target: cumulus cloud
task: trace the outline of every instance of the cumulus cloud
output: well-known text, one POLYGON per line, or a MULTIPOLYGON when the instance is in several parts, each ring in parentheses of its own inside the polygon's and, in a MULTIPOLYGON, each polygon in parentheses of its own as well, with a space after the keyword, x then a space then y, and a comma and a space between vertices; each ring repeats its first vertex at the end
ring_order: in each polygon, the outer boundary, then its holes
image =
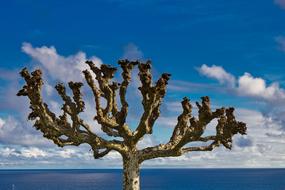
POLYGON ((285 9, 285 0, 274 0, 275 3, 279 6, 281 7, 279 8, 285 9))
POLYGON ((123 59, 136 60, 141 60, 143 58, 143 54, 141 50, 133 43, 131 43, 127 44, 124 48, 124 53, 122 57, 123 59))
POLYGON ((235 77, 229 73, 225 71, 222 67, 214 65, 210 66, 203 64, 198 70, 201 74, 207 76, 207 77, 215 79, 219 81, 220 83, 230 85, 228 86, 232 86, 231 87, 235 85, 235 77))
POLYGON ((254 77, 250 74, 246 72, 243 76, 239 77, 237 89, 236 89, 239 94, 243 96, 247 96, 258 97, 262 98, 266 100, 274 100, 272 101, 279 100, 285 100, 285 93, 284 89, 280 88, 278 83, 276 82, 269 85, 266 85, 266 81, 263 79, 259 77, 254 77))
POLYGON ((23 43, 22 47, 22 51, 28 55, 42 67, 46 70, 49 76, 56 80, 64 82, 68 82, 72 80, 75 81, 81 81, 83 77, 82 72, 83 70, 89 67, 84 63, 87 59, 92 61, 98 66, 102 64, 101 60, 95 56, 88 58, 84 52, 79 52, 74 55, 64 56, 58 54, 54 46, 49 47, 45 46, 39 47, 34 47, 29 43, 23 43))
POLYGON ((238 81, 232 74, 225 71, 223 67, 214 65, 212 66, 203 65, 198 69, 201 74, 209 78, 213 78, 219 81, 219 83, 224 84, 232 84, 227 88, 238 95, 248 97, 259 98, 268 101, 285 101, 285 90, 280 87, 278 82, 273 83, 268 85, 265 80, 259 77, 255 77, 251 75, 252 74, 246 72, 242 76, 238 77, 238 81))

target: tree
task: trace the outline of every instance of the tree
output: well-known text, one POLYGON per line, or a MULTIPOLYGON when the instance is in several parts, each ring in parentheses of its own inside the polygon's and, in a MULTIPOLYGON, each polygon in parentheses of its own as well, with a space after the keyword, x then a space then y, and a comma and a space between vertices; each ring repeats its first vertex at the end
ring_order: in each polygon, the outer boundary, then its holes
POLYGON ((161 157, 176 157, 188 152, 197 151, 211 151, 216 147, 222 145, 228 149, 232 148, 232 137, 238 133, 242 135, 246 134, 246 123, 236 121, 234 114, 234 108, 221 108, 214 111, 211 110, 209 97, 202 97, 202 103, 195 102, 198 108, 198 117, 191 116, 192 106, 188 98, 183 98, 182 105, 183 111, 178 117, 177 122, 169 142, 152 147, 149 147, 139 150, 136 145, 146 134, 152 134, 153 129, 155 122, 160 114, 160 106, 165 95, 166 89, 170 74, 163 73, 154 85, 152 80, 151 67, 151 61, 144 62, 121 60, 117 62, 121 66, 123 79, 121 84, 114 82, 114 75, 117 69, 111 66, 103 64, 99 68, 91 61, 86 61, 91 70, 84 70, 83 73, 87 82, 93 93, 95 102, 96 114, 94 118, 101 126, 102 131, 111 137, 105 139, 96 134, 91 130, 91 126, 80 117, 80 113, 84 111, 84 103, 80 89, 84 83, 70 81, 68 84, 73 94, 72 98, 67 95, 65 86, 62 83, 55 86, 64 103, 62 107, 62 115, 57 116, 49 109, 47 104, 43 100, 41 94, 41 90, 43 83, 41 70, 36 70, 31 73, 25 68, 20 72, 26 83, 17 95, 20 96, 27 96, 30 101, 30 108, 32 111, 27 118, 34 121, 34 127, 42 132, 44 137, 51 140, 60 147, 71 145, 78 146, 85 143, 89 144, 93 151, 95 159, 103 157, 111 151, 117 151, 122 155, 123 163, 123 188, 126 190, 138 190, 140 186, 139 183, 139 168, 141 163, 146 160, 161 157), (131 80, 131 73, 133 68, 138 65, 139 77, 141 84, 139 88, 142 96, 143 113, 136 129, 132 131, 126 122, 129 106, 126 99, 126 92, 131 80), (216 130, 216 134, 208 136, 203 135, 208 124, 214 119, 218 119, 216 130), (205 142, 204 146, 191 146, 187 144, 191 142, 205 142), (96 75, 97 84, 92 78, 91 71, 96 75), (102 98, 106 100, 106 106, 101 106, 102 98), (118 100, 115 96, 119 95, 118 100), (117 100, 121 101, 118 105, 117 100), (117 137, 121 137, 119 141, 117 137))

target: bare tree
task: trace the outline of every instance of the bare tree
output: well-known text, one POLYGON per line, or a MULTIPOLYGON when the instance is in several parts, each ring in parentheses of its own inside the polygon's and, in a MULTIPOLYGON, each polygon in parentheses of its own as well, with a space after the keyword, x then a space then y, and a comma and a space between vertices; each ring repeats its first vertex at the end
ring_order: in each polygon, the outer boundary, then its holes
POLYGON ((84 103, 80 89, 83 84, 79 82, 69 82, 68 84, 73 94, 72 98, 67 95, 65 87, 62 83, 55 86, 64 103, 62 107, 62 115, 57 116, 51 111, 43 100, 41 94, 41 90, 43 83, 41 70, 36 70, 30 73, 25 67, 20 73, 26 82, 22 89, 18 92, 17 96, 29 96, 31 112, 27 119, 35 120, 34 127, 42 132, 44 137, 51 140, 60 147, 71 145, 77 146, 86 143, 90 145, 93 151, 95 159, 103 157, 111 151, 117 151, 122 155, 123 161, 123 188, 126 190, 136 190, 140 189, 139 174, 140 165, 143 161, 160 157, 177 157, 189 152, 196 151, 211 151, 216 147, 222 145, 228 149, 232 148, 232 137, 236 134, 246 134, 246 123, 236 121, 234 114, 234 108, 222 108, 212 111, 210 105, 210 100, 207 96, 202 98, 202 103, 195 102, 198 108, 198 118, 191 115, 192 107, 188 98, 184 98, 182 102, 183 111, 178 117, 177 122, 169 142, 152 147, 148 147, 140 150, 137 147, 137 143, 147 134, 152 134, 153 129, 155 122, 160 114, 160 106, 165 95, 167 84, 171 74, 163 73, 154 85, 152 80, 151 67, 151 61, 144 62, 121 60, 117 63, 122 67, 122 80, 121 84, 113 81, 115 73, 117 69, 108 65, 102 64, 100 68, 96 67, 92 61, 86 61, 94 75, 98 83, 95 82, 89 70, 83 71, 86 80, 94 95, 96 114, 94 118, 101 126, 102 131, 111 137, 105 139, 93 132, 90 125, 80 118, 80 113, 84 111, 84 103), (142 95, 143 113, 136 129, 132 131, 126 122, 129 106, 126 99, 126 92, 131 80, 131 73, 136 64, 138 66, 141 85, 139 89, 142 95), (203 135, 206 127, 213 119, 218 119, 216 130, 216 134, 208 136, 203 135), (189 146, 190 142, 205 142, 204 146, 189 146), (106 99, 106 106, 101 106, 102 98, 106 99), (117 100, 116 95, 119 95, 120 103, 117 104, 117 100), (117 137, 121 137, 119 141, 117 137))

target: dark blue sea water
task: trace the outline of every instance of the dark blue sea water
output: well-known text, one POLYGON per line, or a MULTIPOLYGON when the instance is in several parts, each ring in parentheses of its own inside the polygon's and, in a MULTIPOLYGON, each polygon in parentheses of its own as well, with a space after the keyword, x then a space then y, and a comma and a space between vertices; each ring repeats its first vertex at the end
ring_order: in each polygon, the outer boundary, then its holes
MULTIPOLYGON (((141 172, 141 189, 152 190, 285 190, 285 169, 143 169, 141 172)), ((110 169, 96 169, 94 170, 0 170, 0 190, 120 190, 122 185, 122 170, 110 169)))

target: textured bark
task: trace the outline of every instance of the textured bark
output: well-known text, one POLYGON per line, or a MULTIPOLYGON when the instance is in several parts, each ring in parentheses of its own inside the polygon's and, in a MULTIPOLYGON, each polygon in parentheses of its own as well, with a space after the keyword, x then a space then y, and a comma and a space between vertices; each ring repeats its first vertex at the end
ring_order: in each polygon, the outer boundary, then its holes
POLYGON ((71 97, 67 94, 64 84, 57 84, 55 87, 63 102, 61 115, 57 116, 49 110, 48 106, 43 100, 41 93, 43 83, 40 70, 36 70, 30 73, 25 67, 20 73, 26 83, 17 95, 20 96, 27 96, 30 101, 30 108, 32 111, 27 118, 34 121, 34 127, 42 132, 44 137, 51 140, 60 147, 72 145, 89 144, 92 150, 95 159, 103 157, 111 151, 117 151, 123 156, 124 179, 124 189, 129 190, 134 190, 139 189, 139 166, 143 161, 160 157, 176 157, 188 152, 197 151, 212 151, 215 147, 223 146, 230 150, 232 146, 232 137, 237 134, 246 135, 246 124, 242 122, 236 121, 234 114, 234 108, 220 108, 212 111, 210 104, 210 99, 206 96, 201 98, 201 103, 196 102, 198 110, 198 117, 191 116, 192 106, 189 99, 185 97, 181 103, 184 111, 177 117, 177 122, 172 135, 167 143, 138 150, 136 146, 139 141, 143 138, 145 134, 152 134, 155 123, 160 114, 160 106, 166 93, 167 84, 170 78, 170 74, 164 72, 154 85, 152 79, 150 60, 144 63, 139 61, 120 60, 118 63, 121 67, 122 71, 122 83, 114 82, 114 75, 117 69, 111 66, 102 64, 99 69, 92 61, 85 61, 91 69, 83 71, 86 81, 94 96, 96 114, 93 118, 101 125, 101 129, 110 137, 108 139, 104 139, 92 131, 90 125, 85 121, 80 118, 80 113, 84 111, 85 105, 81 92, 82 83, 69 81, 68 85, 71 90, 73 96, 71 97), (141 82, 140 90, 142 97, 143 113, 137 127, 133 132, 128 126, 126 120, 128 113, 128 104, 126 98, 127 89, 131 81, 131 73, 133 68, 138 65, 139 71, 139 78, 141 82), (217 119, 216 134, 208 136, 203 135, 207 126, 213 119, 217 119), (205 145, 196 147, 186 145, 190 142, 205 142, 205 145), (107 103, 105 107, 102 107, 101 102, 104 98, 107 103), (118 94, 121 108, 115 100, 118 94), (112 137, 121 137, 122 140, 112 140, 112 137), (92 71, 95 76, 96 84, 91 73, 92 71))
POLYGON ((132 152, 124 156, 123 157, 123 189, 126 190, 138 190, 140 189, 140 185, 139 168, 139 161, 138 156, 136 152, 132 152))

